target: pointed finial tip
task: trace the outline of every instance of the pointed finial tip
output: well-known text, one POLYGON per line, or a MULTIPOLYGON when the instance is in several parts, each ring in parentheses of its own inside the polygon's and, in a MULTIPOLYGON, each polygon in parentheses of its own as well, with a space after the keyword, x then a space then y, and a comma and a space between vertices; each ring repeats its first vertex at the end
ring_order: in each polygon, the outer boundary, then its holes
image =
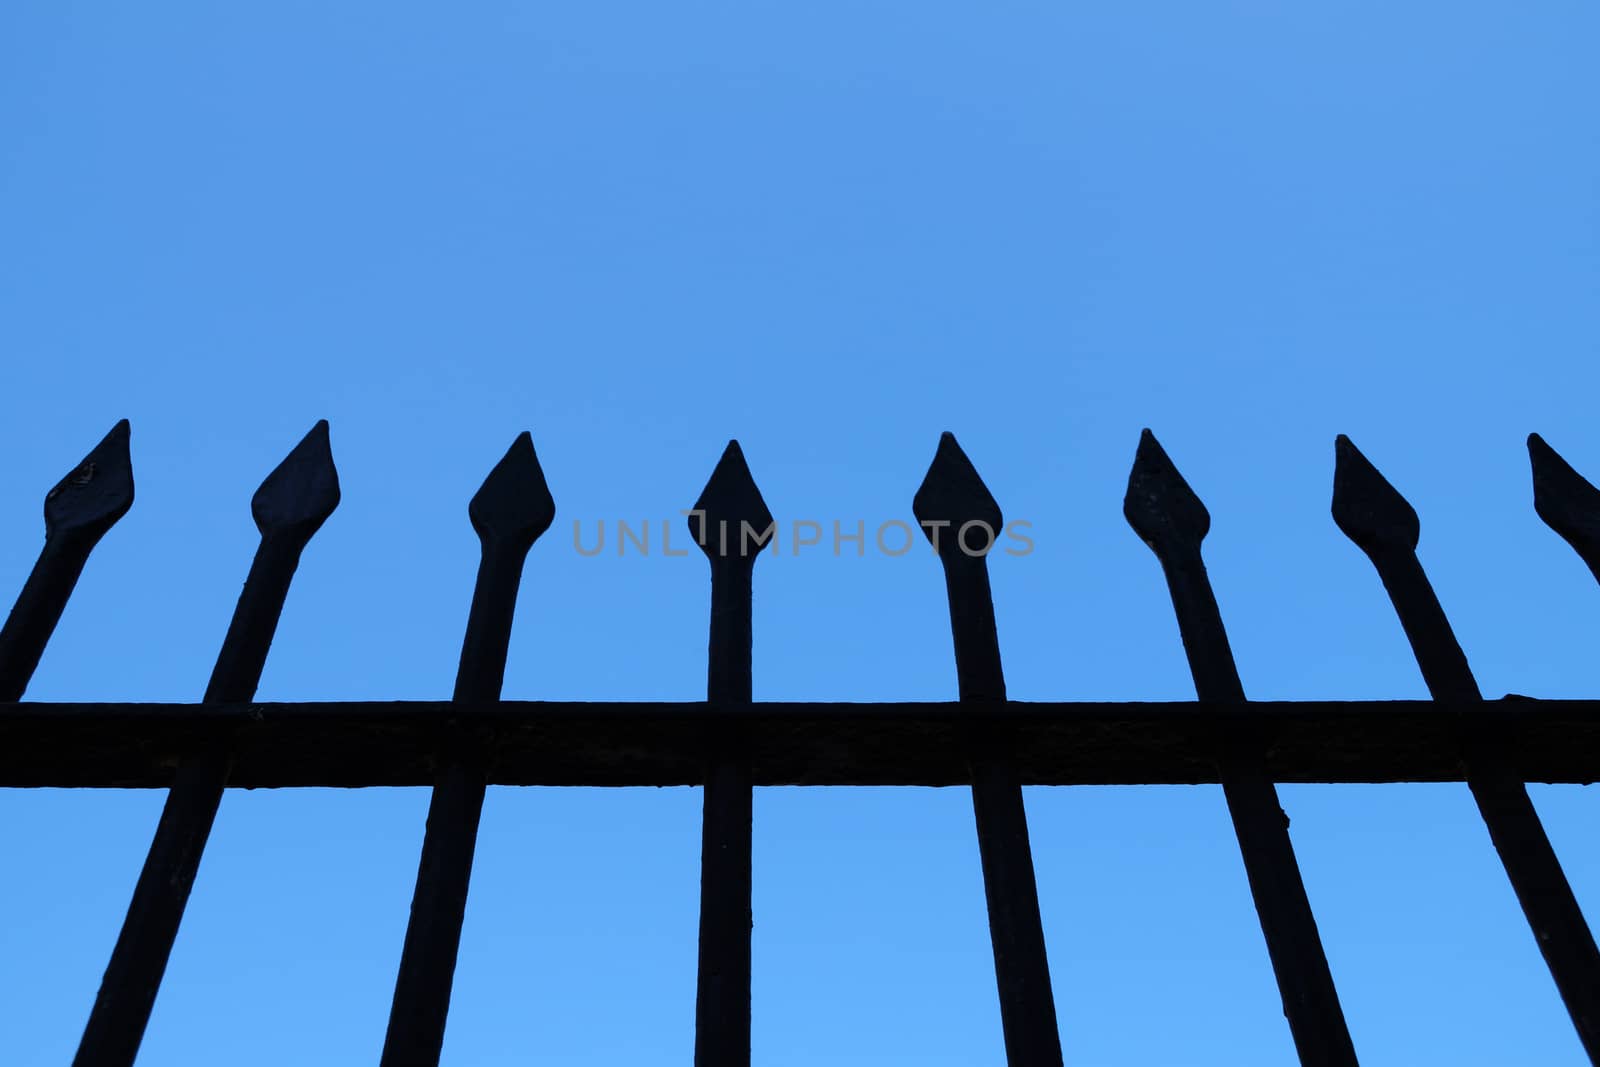
POLYGON ((538 464, 537 456, 534 447, 531 432, 523 430, 513 440, 501 462, 515 454, 519 465, 538 464))
POLYGON ((339 482, 331 451, 327 420, 319 420, 266 478, 252 498, 252 514, 262 535, 286 535, 307 542, 338 505, 340 498, 339 482))
POLYGON ((942 557, 955 553, 960 532, 971 524, 981 524, 989 534, 988 540, 991 545, 1004 529, 1003 514, 997 502, 952 432, 944 431, 940 436, 934 457, 912 501, 912 511, 930 542, 937 547, 942 557), (957 537, 938 535, 946 526, 955 532, 957 537))
POLYGON ((1150 429, 1145 427, 1141 432, 1123 503, 1124 516, 1136 533, 1161 558, 1179 551, 1196 551, 1209 531, 1210 515, 1203 503, 1184 478, 1150 429))
POLYGON ((774 520, 754 479, 738 440, 730 439, 700 495, 687 517, 690 534, 709 558, 753 558, 771 542, 774 520))
POLYGON ((1535 511, 1544 522, 1580 551, 1600 551, 1600 491, 1537 434, 1530 434, 1528 442, 1532 475, 1535 511))
POLYGON ((469 518, 481 541, 507 544, 526 550, 552 525, 555 515, 555 504, 534 448, 530 431, 523 431, 514 440, 503 457, 490 472, 468 505, 469 518))
POLYGON ((1335 443, 1336 459, 1331 514, 1342 532, 1366 552, 1381 547, 1415 550, 1420 536, 1420 522, 1414 509, 1345 434, 1338 434, 1335 443))
POLYGON ((129 447, 131 428, 128 419, 121 419, 68 475, 64 477, 45 495, 44 512, 47 536, 72 534, 99 537, 128 511, 134 499, 134 485, 129 447))
POLYGON ((1551 474, 1559 476, 1563 468, 1571 471, 1570 465, 1537 433, 1529 433, 1526 443, 1534 478, 1536 496, 1551 474))
POLYGON ((1530 433, 1525 441, 1536 479, 1540 474, 1562 469, 1573 470, 1563 457, 1537 433, 1530 433))

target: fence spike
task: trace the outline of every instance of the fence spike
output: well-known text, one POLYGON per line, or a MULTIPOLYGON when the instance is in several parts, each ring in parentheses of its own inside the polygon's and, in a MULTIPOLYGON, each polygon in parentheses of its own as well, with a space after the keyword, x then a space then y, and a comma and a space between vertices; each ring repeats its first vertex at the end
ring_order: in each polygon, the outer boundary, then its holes
MULTIPOLYGON (((971 786, 1007 1061, 1013 1067, 1055 1067, 1063 1061, 1022 791, 1015 768, 980 711, 969 724, 971 786)), ((952 433, 942 433, 933 461, 911 504, 913 513, 938 555, 945 578, 961 702, 1004 704, 1006 691, 987 567, 987 553, 1004 526, 1001 509, 952 433), (986 528, 980 552, 967 533, 977 523, 986 528)))
POLYGON ((1335 441, 1336 459, 1332 505, 1332 516, 1342 532, 1364 550, 1379 548, 1406 551, 1416 549, 1420 534, 1420 522, 1414 509, 1347 436, 1339 434, 1335 441))
POLYGON ((121 419, 76 467, 48 492, 44 504, 47 537, 74 534, 98 539, 130 509, 134 499, 134 486, 129 446, 131 431, 129 420, 121 419))
POLYGON ((743 540, 754 544, 754 551, 741 550, 739 536, 746 525, 758 535, 772 526, 773 518, 756 484, 737 440, 730 440, 689 515, 690 532, 705 554, 712 559, 729 555, 749 555, 752 559, 768 542, 747 535, 743 540))
POLYGON ((1540 518, 1571 545, 1600 582, 1600 491, 1573 468, 1537 434, 1529 434, 1527 442, 1532 470, 1535 509, 1540 518))
POLYGON ((960 699, 968 701, 1006 701, 1006 693, 987 569, 987 552, 1005 524, 1001 508, 952 433, 942 433, 932 463, 912 500, 912 513, 938 556, 946 581, 960 699), (967 533, 975 524, 985 528, 984 545, 975 547, 967 533))
POLYGON ((75 468, 47 493, 44 503, 46 542, 0 633, 0 702, 20 701, 91 552, 103 535, 130 509, 135 495, 129 446, 130 424, 125 418, 117 423, 75 468))
MULTIPOLYGON (((1305 889, 1275 786, 1266 771, 1262 744, 1240 737, 1219 758, 1219 775, 1290 1028, 1302 1065, 1355 1064, 1356 1055, 1305 889)), ((1152 549, 1163 567, 1198 698, 1204 702, 1241 703, 1245 696, 1217 602, 1202 560, 1201 543, 1210 528, 1209 514, 1148 428, 1141 435, 1124 502, 1124 513, 1133 529, 1152 549)))
MULTIPOLYGON (((443 1042, 479 824, 488 780, 488 739, 466 723, 444 742, 434 783, 412 903, 381 1060, 382 1067, 427 1067, 438 1063, 443 1042)), ((481 556, 453 694, 456 704, 500 700, 518 590, 527 553, 554 520, 555 506, 528 432, 520 434, 468 504, 469 519, 480 540, 481 556)))
MULTIPOLYGON (((1485 736, 1465 736, 1466 781, 1589 1058, 1600 1064, 1600 953, 1516 767, 1485 736)), ((1415 551, 1421 529, 1415 511, 1347 438, 1337 437, 1333 511, 1337 524, 1369 557, 1388 592, 1433 699, 1477 704, 1482 696, 1470 666, 1415 551)))
POLYGON ((338 477, 332 457, 327 420, 320 420, 263 481, 251 499, 252 516, 261 535, 289 538, 307 542, 334 511, 340 500, 338 477))
POLYGON ((484 542, 503 543, 526 552, 554 521, 555 505, 533 445, 530 432, 524 431, 514 441, 503 458, 497 463, 469 503, 469 518, 476 533, 484 542))
MULTIPOLYGON (((707 756, 703 803, 701 896, 700 901, 694 1062, 699 1067, 745 1067, 750 1061, 752 773, 745 739, 734 729, 714 736, 707 756)), ((707 697, 713 704, 747 706, 752 700, 752 605, 754 560, 772 538, 763 536, 774 522, 737 441, 730 441, 688 517, 688 527, 710 562, 711 582, 707 697), (756 532, 747 539, 746 525, 756 532)))
MULTIPOLYGON (((74 1060, 75 1067, 130 1067, 137 1054, 226 783, 230 764, 229 752, 213 750, 194 753, 178 765, 164 809, 74 1060)), ((329 449, 327 421, 319 421, 267 478, 252 498, 252 514, 262 536, 206 690, 206 703, 247 703, 254 695, 301 551, 339 502, 337 475, 329 449)))
MULTIPOLYGON (((972 463, 951 432, 945 431, 941 436, 929 469, 913 498, 912 512, 922 526, 924 534, 937 549, 944 551, 939 534, 946 528, 958 533, 961 526, 970 522, 985 523, 997 536, 1003 524, 1003 515, 997 502, 972 463)), ((951 548, 960 548, 952 542, 951 548)))
POLYGON ((1140 538, 1160 556, 1197 550, 1210 529, 1210 515, 1204 504, 1180 473, 1151 431, 1147 428, 1142 430, 1123 503, 1124 516, 1140 538))

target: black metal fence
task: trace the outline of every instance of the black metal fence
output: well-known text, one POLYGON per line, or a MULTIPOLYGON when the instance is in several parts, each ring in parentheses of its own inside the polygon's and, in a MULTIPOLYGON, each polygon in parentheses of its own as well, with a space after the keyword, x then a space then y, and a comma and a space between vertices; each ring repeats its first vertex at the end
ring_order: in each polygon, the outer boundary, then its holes
MULTIPOLYGON (((486 785, 704 786, 695 1064, 706 1067, 749 1064, 752 788, 764 785, 971 785, 1008 1063, 1016 1067, 1063 1063, 1023 805, 1022 785, 1221 783, 1293 1038, 1303 1065, 1357 1062, 1275 789, 1275 782, 1466 781, 1589 1058, 1600 1064, 1600 954, 1526 791, 1525 781, 1587 783, 1600 777, 1600 701, 1484 700, 1416 554, 1417 514, 1347 438, 1338 438, 1332 517, 1373 562, 1414 649, 1431 701, 1247 702, 1200 552, 1210 516, 1152 435, 1142 434, 1124 502, 1125 517, 1162 564, 1199 700, 1180 703, 1026 703, 1007 700, 985 557, 962 532, 1003 527, 1001 511, 953 437, 945 433, 912 508, 945 570, 960 701, 916 704, 752 703, 752 569, 773 522, 737 444, 730 443, 690 516, 690 529, 711 563, 711 602, 707 698, 703 703, 552 703, 499 701, 523 560, 556 513, 528 434, 519 436, 468 507, 483 550, 451 702, 251 703, 300 554, 340 500, 325 422, 319 423, 265 480, 251 502, 261 540, 201 704, 56 704, 19 702, 93 547, 133 503, 128 423, 122 422, 45 497, 46 543, 0 634, 0 786, 168 788, 168 799, 77 1051, 79 1067, 131 1065, 139 1047, 216 811, 226 787, 432 786, 433 795, 381 1063, 389 1067, 438 1063, 486 785)), ((1536 435, 1529 437, 1536 511, 1600 577, 1600 494, 1536 435)))

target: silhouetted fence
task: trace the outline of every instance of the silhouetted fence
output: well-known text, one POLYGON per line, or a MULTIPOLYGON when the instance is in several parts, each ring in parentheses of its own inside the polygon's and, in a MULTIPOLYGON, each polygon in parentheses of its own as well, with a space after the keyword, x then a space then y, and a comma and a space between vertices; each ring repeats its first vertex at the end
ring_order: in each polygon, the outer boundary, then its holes
MULTIPOLYGON (((1600 701, 1484 700, 1416 555, 1418 516, 1346 437, 1337 439, 1332 517, 1373 562, 1413 646, 1431 701, 1247 702, 1200 552, 1210 515, 1148 430, 1141 436, 1123 508, 1129 523, 1157 555, 1169 587, 1199 700, 1179 703, 1031 703, 1007 701, 985 557, 939 530, 1002 526, 1001 511, 952 435, 944 434, 911 509, 938 552, 947 585, 960 701, 913 704, 751 703, 751 575, 763 541, 712 534, 773 526, 737 443, 730 443, 689 518, 692 533, 711 563, 708 699, 703 703, 555 703, 499 701, 519 580, 528 551, 553 520, 555 508, 527 433, 519 436, 468 506, 483 550, 451 702, 251 704, 299 556, 340 498, 324 421, 268 476, 251 501, 261 540, 201 704, 18 704, 93 547, 133 503, 128 423, 122 422, 45 498, 46 543, 0 635, 0 786, 169 788, 167 801, 78 1050, 79 1067, 117 1067, 134 1061, 223 790, 234 787, 432 786, 432 801, 381 1063, 389 1067, 436 1064, 441 1048, 481 808, 487 785, 704 786, 695 1064, 706 1067, 749 1064, 752 787, 764 785, 971 785, 1008 1062, 1015 1067, 1062 1063, 1023 801, 1022 785, 1221 783, 1291 1030, 1302 1064, 1357 1062, 1276 793, 1275 782, 1466 781, 1590 1059, 1600 1063, 1600 954, 1525 789, 1525 781, 1588 783, 1600 776, 1600 701)), ((1535 508, 1600 577, 1600 495, 1536 435, 1529 438, 1535 508)))

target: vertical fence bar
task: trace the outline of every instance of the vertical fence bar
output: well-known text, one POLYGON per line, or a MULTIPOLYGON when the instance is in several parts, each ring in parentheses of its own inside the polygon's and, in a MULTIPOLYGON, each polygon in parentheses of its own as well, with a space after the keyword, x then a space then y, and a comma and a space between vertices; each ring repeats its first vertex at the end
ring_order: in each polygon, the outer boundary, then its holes
MULTIPOLYGON (((694 1061, 697 1067, 748 1067, 751 1053, 751 873, 753 794, 751 769, 746 743, 736 733, 711 739, 703 798, 702 862, 694 1061)), ((753 571, 756 556, 774 536, 773 519, 753 479, 737 441, 730 441, 689 516, 689 529, 711 564, 711 589, 707 698, 717 705, 746 705, 752 701, 752 617, 753 571)))
MULTIPOLYGON (((1600 1064, 1600 952, 1519 775, 1488 738, 1466 737, 1466 781, 1590 1060, 1600 1064)), ((1338 526, 1370 558, 1391 600, 1434 700, 1477 702, 1482 698, 1470 666, 1416 554, 1421 528, 1416 512, 1346 436, 1338 436, 1332 514, 1338 526)))
MULTIPOLYGON (((974 812, 986 897, 1007 1060, 1011 1067, 1060 1067, 1062 1054, 1022 792, 1014 767, 994 751, 993 738, 982 722, 974 722, 968 736, 974 812)), ((945 579, 961 702, 1004 703, 1006 694, 986 557, 1004 526, 1000 508, 952 434, 943 433, 931 466, 913 501, 913 513, 938 555, 945 579)))
MULTIPOLYGON (((181 762, 75 1058, 75 1067, 129 1067, 136 1056, 227 779, 229 760, 227 752, 200 752, 181 762)), ((293 574, 305 546, 338 504, 339 492, 325 421, 320 421, 265 480, 252 499, 252 514, 262 536, 204 696, 206 702, 248 702, 254 695, 293 574)))
MULTIPOLYGON (((1302 1065, 1356 1064, 1357 1060, 1275 788, 1265 770, 1260 742, 1240 737, 1220 758, 1220 777, 1290 1028, 1302 1065)), ((1201 542, 1209 530, 1210 515, 1148 429, 1142 432, 1124 503, 1125 518, 1161 561, 1199 700, 1242 704, 1246 698, 1201 553, 1201 542)))
MULTIPOLYGON (((416 883, 381 1060, 382 1067, 429 1067, 438 1063, 442 1047, 488 770, 486 744, 464 722, 455 734, 442 740, 416 883)), ((555 507, 528 433, 524 432, 492 471, 469 505, 469 516, 481 542, 481 557, 453 695, 456 702, 498 701, 501 694, 517 595, 525 559, 535 541, 553 523, 555 507)))
POLYGON ((1537 434, 1529 434, 1528 443, 1533 479, 1534 501, 1537 514, 1574 549, 1600 582, 1600 492, 1574 469, 1537 434))
POLYGON ((120 421, 76 468, 47 493, 44 506, 46 542, 0 633, 0 702, 20 701, 90 554, 101 538, 131 507, 134 495, 127 420, 120 421))

